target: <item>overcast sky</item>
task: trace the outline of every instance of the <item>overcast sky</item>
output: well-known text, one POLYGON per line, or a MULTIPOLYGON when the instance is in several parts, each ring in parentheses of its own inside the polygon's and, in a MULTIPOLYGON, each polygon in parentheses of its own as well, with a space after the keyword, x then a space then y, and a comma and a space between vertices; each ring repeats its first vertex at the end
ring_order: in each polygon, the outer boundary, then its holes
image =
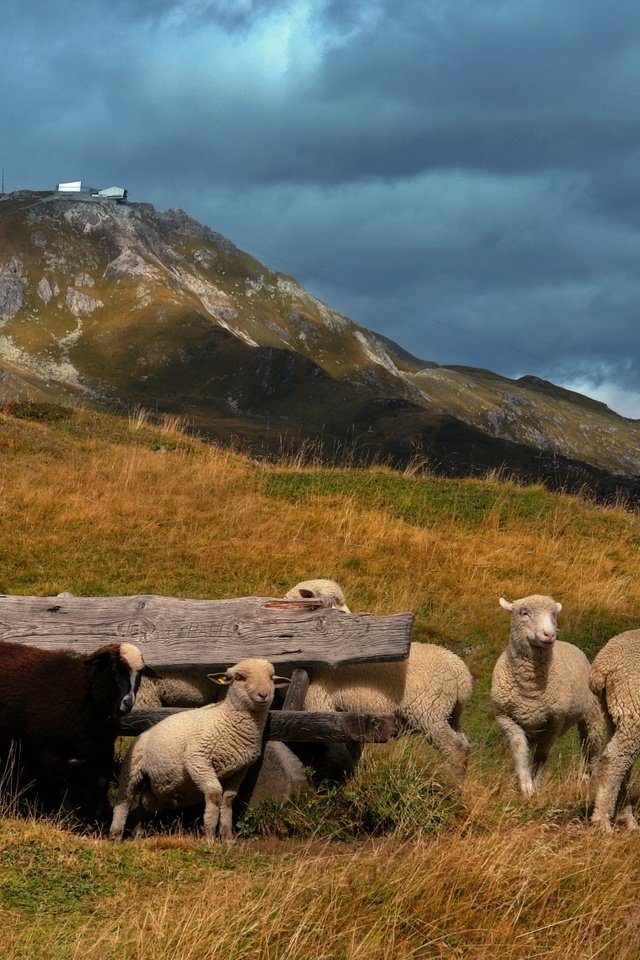
POLYGON ((363 325, 389 336, 422 359, 481 366, 514 378, 530 372, 597 397, 627 416, 640 417, 640 4, 635 0, 314 0, 85 0, 5 0, 0 37, 0 154, 7 190, 54 187, 57 181, 81 178, 96 186, 125 185, 132 200, 153 202, 158 208, 181 207, 272 267, 296 277, 316 295, 363 325))

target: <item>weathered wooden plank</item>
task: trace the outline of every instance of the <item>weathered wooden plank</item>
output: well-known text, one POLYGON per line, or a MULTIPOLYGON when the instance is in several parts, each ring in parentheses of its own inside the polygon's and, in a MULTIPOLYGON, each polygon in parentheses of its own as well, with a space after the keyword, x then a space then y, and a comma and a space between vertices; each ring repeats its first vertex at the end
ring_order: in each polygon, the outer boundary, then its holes
MULTIPOLYGON (((288 711, 270 711, 264 739, 271 740, 297 742, 385 742, 395 734, 395 719, 392 714, 363 714, 357 713, 288 711)), ((137 735, 167 716, 179 712, 180 708, 159 708, 151 710, 136 709, 120 721, 120 728, 123 735, 137 735)))
POLYGON ((229 600, 186 600, 150 595, 122 597, 79 597, 63 595, 49 598, 10 596, 0 596, 0 639, 33 644, 47 649, 72 648, 82 652, 90 652, 103 643, 127 640, 137 644, 151 667, 187 667, 198 665, 210 669, 221 669, 247 656, 263 656, 278 664, 317 665, 405 659, 408 654, 414 615, 407 613, 377 617, 367 614, 348 614, 319 605, 317 601, 274 601, 267 598, 248 597, 229 600))

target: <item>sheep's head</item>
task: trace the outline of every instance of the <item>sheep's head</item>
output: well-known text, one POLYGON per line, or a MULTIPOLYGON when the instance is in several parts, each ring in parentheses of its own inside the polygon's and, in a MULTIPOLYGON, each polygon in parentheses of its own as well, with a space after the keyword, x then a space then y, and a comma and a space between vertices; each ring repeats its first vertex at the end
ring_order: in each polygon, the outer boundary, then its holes
POLYGON ((351 612, 348 606, 342 589, 336 581, 325 579, 317 579, 300 582, 285 594, 285 599, 322 599, 329 600, 334 608, 343 612, 347 613, 351 612))
POLYGON ((549 647, 555 642, 558 630, 557 625, 557 615, 562 609, 562 604, 545 595, 533 595, 510 602, 501 597, 499 601, 501 607, 511 614, 511 636, 520 640, 524 640, 533 646, 542 647, 549 647))
POLYGON ((92 686, 94 702, 100 697, 115 717, 128 714, 135 704, 135 698, 142 676, 158 677, 156 673, 146 664, 138 648, 133 644, 124 642, 119 644, 108 644, 89 655, 82 658, 87 667, 93 668, 92 686))
POLYGON ((268 660, 259 658, 249 658, 240 661, 222 673, 208 674, 209 679, 213 682, 230 688, 228 695, 239 707, 253 711, 268 709, 273 701, 275 688, 287 686, 290 682, 288 678, 277 676, 274 667, 268 660))

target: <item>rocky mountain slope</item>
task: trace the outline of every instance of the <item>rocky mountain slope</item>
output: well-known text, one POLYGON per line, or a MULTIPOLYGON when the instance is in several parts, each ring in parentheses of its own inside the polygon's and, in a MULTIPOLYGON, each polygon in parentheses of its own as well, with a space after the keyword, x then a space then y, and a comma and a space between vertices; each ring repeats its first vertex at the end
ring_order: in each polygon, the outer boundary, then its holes
POLYGON ((603 495, 622 488, 635 498, 640 472, 640 422, 619 417, 603 405, 529 376, 515 382, 480 369, 441 366, 416 359, 391 341, 359 326, 313 297, 294 279, 272 271, 178 209, 160 213, 148 204, 124 204, 75 196, 22 191, 0 198, 0 399, 69 400, 123 407, 140 404, 152 410, 183 413, 201 432, 220 439, 238 437, 253 448, 267 451, 313 439, 331 456, 347 449, 364 459, 379 455, 403 462, 422 454, 437 468, 450 473, 472 473, 503 466, 522 477, 570 487, 586 484, 603 495))

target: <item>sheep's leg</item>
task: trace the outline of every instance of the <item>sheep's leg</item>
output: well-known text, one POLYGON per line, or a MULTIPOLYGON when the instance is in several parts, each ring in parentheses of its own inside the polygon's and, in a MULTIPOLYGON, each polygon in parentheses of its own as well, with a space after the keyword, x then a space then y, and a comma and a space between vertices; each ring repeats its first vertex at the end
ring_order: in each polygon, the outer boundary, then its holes
POLYGON ((622 823, 630 830, 636 830, 640 829, 637 821, 633 813, 633 809, 628 797, 628 786, 631 774, 631 766, 622 781, 615 810, 616 820, 622 823))
POLYGON ((185 763, 185 768, 197 788, 202 792, 205 802, 205 809, 203 821, 205 839, 210 842, 215 839, 220 817, 223 788, 215 772, 211 766, 197 758, 193 758, 185 763))
POLYGON ((248 768, 245 768, 224 781, 220 809, 219 835, 221 840, 229 842, 233 840, 233 802, 237 794, 239 788, 244 778, 248 768))
POLYGON ((603 740, 603 717, 595 699, 593 708, 577 723, 580 741, 580 746, 583 763, 582 780, 590 779, 600 752, 603 740))
POLYGON ((496 721, 510 748, 521 791, 526 796, 531 796, 535 791, 531 768, 531 760, 529 744, 524 730, 510 718, 501 714, 496 716, 496 721))
POLYGON ((118 794, 117 802, 114 808, 109 834, 109 838, 115 840, 121 840, 129 812, 132 806, 136 804, 142 781, 142 775, 125 779, 121 778, 118 794))
POLYGON ((623 785, 626 781, 639 750, 632 737, 627 735, 624 730, 618 729, 607 745, 599 761, 595 803, 594 810, 591 818, 592 822, 607 831, 611 829, 611 825, 621 793, 623 785))
POLYGON ((546 767, 551 747, 561 732, 561 727, 557 724, 551 724, 540 733, 539 733, 533 742, 533 757, 532 772, 535 790, 539 788, 544 784, 546 772, 546 767))
POLYGON ((133 757, 134 751, 132 747, 125 757, 122 766, 119 779, 117 801, 114 807, 109 835, 110 839, 121 840, 129 811, 137 803, 146 775, 139 767, 140 760, 133 757), (135 771, 131 769, 135 766, 135 771))
POLYGON ((441 721, 434 724, 427 730, 423 730, 428 741, 444 758, 451 770, 453 775, 458 783, 462 783, 465 777, 470 749, 469 743, 465 735, 456 731, 445 721, 441 721))
POLYGON ((223 791, 221 786, 216 778, 218 786, 212 785, 207 787, 204 793, 205 800, 204 827, 204 835, 208 842, 215 840, 220 814, 221 803, 223 791))

